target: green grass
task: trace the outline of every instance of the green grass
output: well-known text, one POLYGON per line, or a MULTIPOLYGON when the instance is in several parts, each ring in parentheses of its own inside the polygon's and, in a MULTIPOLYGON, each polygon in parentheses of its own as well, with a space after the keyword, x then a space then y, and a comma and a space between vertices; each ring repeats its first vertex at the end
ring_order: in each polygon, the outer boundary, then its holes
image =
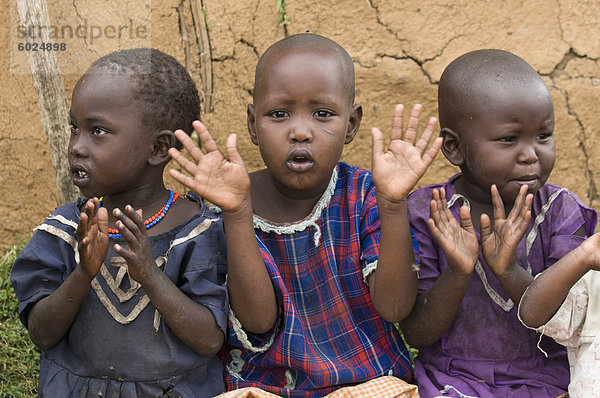
POLYGON ((39 359, 40 351, 32 344, 27 331, 22 325, 17 314, 17 300, 9 280, 12 264, 24 246, 23 243, 6 248, 0 259, 0 391, 0 397, 33 397, 37 395, 37 387, 39 371, 39 359))

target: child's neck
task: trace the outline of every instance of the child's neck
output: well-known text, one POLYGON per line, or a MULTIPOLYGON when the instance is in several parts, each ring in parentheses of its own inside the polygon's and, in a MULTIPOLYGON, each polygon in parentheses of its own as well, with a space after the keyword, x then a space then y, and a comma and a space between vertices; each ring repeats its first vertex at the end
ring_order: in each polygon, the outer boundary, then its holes
MULTIPOLYGON (((170 191, 165 188, 164 184, 156 185, 150 186, 146 186, 140 187, 134 190, 116 194, 108 195, 103 198, 102 206, 107 208, 109 212, 109 228, 115 228, 115 219, 112 213, 113 209, 118 208, 123 210, 126 205, 130 205, 136 210, 142 210, 142 219, 146 220, 160 211, 170 198, 170 191)), ((147 233, 151 236, 167 232, 189 218, 198 211, 199 207, 197 204, 179 198, 171 204, 167 213, 155 224, 151 227, 147 229, 147 233)))
POLYGON ((286 189, 277 185, 268 170, 264 169, 251 174, 251 192, 254 214, 271 222, 280 224, 297 222, 302 220, 309 216, 327 188, 329 181, 325 184, 310 190, 294 191, 286 189))
POLYGON ((103 207, 106 207, 109 211, 109 222, 112 215, 112 210, 116 208, 123 210, 126 205, 130 205, 136 210, 141 209, 145 215, 150 213, 153 209, 158 210, 162 207, 168 198, 169 192, 162 183, 161 185, 145 186, 140 186, 135 189, 123 192, 107 195, 103 197, 103 207))

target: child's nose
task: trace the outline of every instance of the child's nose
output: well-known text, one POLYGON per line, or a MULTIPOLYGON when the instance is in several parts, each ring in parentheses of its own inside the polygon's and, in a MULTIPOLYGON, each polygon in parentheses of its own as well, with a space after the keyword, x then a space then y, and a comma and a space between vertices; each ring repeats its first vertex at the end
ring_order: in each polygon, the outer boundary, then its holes
POLYGON ((536 150, 534 145, 523 145, 520 151, 519 152, 519 156, 518 161, 521 163, 531 164, 537 162, 538 158, 536 150))
POLYGON ((311 142, 313 137, 309 123, 304 122, 301 120, 299 120, 291 126, 290 137, 292 141, 297 142, 304 142, 306 141, 311 142))
POLYGON ((73 156, 80 157, 86 156, 87 152, 87 147, 85 143, 85 138, 80 134, 75 135, 71 136, 68 147, 69 154, 73 156))

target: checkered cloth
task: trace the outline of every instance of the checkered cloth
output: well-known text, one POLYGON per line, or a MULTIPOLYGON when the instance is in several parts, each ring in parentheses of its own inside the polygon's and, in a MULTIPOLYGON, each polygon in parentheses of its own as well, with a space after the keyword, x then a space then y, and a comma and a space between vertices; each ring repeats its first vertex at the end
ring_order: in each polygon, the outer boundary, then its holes
POLYGON ((263 335, 246 334, 233 316, 224 353, 227 387, 231 390, 246 387, 258 387, 276 394, 292 397, 321 397, 343 386, 361 383, 384 376, 394 376, 411 381, 411 365, 408 352, 394 325, 382 319, 376 311, 363 278, 363 269, 377 263, 380 235, 380 223, 375 200, 375 189, 369 171, 339 163, 329 186, 312 215, 297 224, 282 226, 255 222, 257 239, 280 306, 280 313, 275 330, 263 335))
MULTIPOLYGON (((324 398, 397 398, 401 397, 406 398, 419 398, 417 386, 409 384, 400 379, 390 376, 384 376, 356 386, 340 388, 324 398)), ((267 392, 256 387, 248 387, 221 394, 216 398, 277 398, 281 396, 267 392)))

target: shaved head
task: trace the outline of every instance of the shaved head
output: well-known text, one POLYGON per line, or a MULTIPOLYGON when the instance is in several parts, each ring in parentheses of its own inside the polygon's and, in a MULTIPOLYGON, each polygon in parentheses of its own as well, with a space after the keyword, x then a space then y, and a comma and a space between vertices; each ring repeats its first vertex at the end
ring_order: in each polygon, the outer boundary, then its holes
POLYGON ((495 104, 499 101, 510 101, 511 95, 516 91, 521 93, 528 92, 532 95, 551 97, 543 81, 537 72, 523 59, 509 52, 495 49, 484 49, 470 52, 460 56, 450 63, 443 73, 439 83, 438 97, 440 126, 459 132, 464 124, 481 116, 486 112, 493 112, 495 104))
POLYGON ((296 54, 304 52, 309 52, 318 53, 331 58, 336 59, 340 66, 341 76, 337 77, 343 82, 351 104, 354 102, 355 88, 354 65, 348 53, 338 44, 332 40, 322 36, 310 33, 303 33, 288 37, 277 42, 269 47, 260 58, 256 66, 253 96, 255 102, 258 94, 259 95, 257 88, 261 86, 261 80, 268 75, 273 65, 288 54, 296 54))

